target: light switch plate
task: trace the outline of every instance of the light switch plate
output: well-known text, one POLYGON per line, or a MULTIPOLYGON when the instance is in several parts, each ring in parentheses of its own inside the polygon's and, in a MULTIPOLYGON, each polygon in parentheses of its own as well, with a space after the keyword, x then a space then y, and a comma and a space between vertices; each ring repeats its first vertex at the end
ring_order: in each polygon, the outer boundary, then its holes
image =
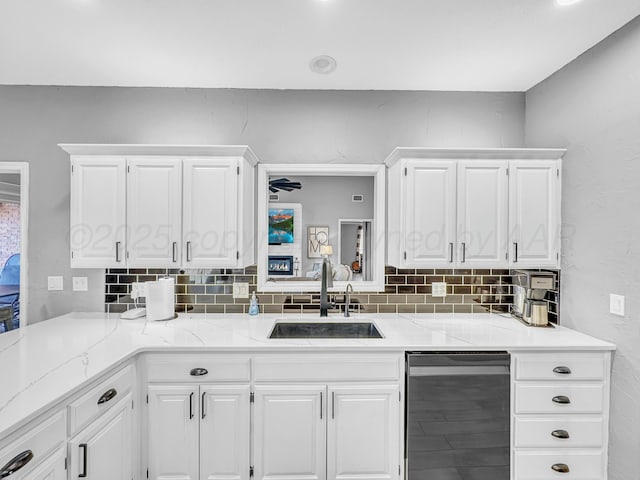
POLYGON ((62 291, 63 289, 63 277, 61 276, 49 276, 48 279, 48 290, 51 291, 62 291))
POLYGON ((622 295, 610 294, 610 313, 614 315, 623 316, 625 315, 625 297, 622 295))
POLYGON ((233 298, 249 298, 249 283, 248 283, 236 282, 238 283, 233 283, 233 298))
POLYGON ((447 293, 447 283, 445 282, 432 282, 432 297, 446 297, 447 293))
POLYGON ((88 291, 88 277, 72 277, 72 287, 73 291, 88 291))

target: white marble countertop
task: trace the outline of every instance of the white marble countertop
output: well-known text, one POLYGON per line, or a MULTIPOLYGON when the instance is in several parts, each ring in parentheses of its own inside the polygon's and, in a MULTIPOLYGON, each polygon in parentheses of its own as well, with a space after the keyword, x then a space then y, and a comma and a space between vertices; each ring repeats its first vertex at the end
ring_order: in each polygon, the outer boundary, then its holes
POLYGON ((275 320, 284 318, 288 321, 321 321, 317 315, 229 315, 181 314, 177 319, 163 322, 148 322, 144 319, 122 320, 115 314, 93 313, 73 313, 0 335, 0 442, 7 435, 39 414, 56 405, 113 367, 144 351, 244 351, 248 352, 283 351, 336 351, 505 350, 509 351, 542 350, 614 350, 614 345, 566 328, 535 328, 525 326, 509 316, 486 314, 355 315, 347 319, 340 316, 329 317, 328 321, 373 321, 385 338, 380 339, 267 339, 275 320))

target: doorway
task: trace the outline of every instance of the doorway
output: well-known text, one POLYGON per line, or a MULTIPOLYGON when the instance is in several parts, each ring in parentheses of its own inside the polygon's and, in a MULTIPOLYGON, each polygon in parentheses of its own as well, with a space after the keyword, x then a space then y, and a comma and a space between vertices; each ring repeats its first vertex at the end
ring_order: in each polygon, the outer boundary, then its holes
POLYGON ((0 334, 17 329, 26 324, 27 286, 27 269, 26 265, 28 212, 28 164, 24 162, 0 162, 0 334))

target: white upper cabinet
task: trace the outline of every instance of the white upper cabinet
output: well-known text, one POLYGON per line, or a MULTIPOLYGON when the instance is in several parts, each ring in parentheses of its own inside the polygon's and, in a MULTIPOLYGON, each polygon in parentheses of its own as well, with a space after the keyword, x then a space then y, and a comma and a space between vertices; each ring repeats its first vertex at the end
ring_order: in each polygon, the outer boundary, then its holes
POLYGON ((214 264, 222 266, 236 266, 237 259, 239 232, 237 227, 239 203, 245 200, 238 197, 238 160, 233 158, 221 159, 188 159, 184 161, 184 167, 183 262, 188 267, 204 267, 214 264))
POLYGON ((458 266, 475 267, 498 265, 506 263, 507 209, 507 170, 508 162, 484 160, 463 160, 458 162, 457 203, 458 266))
POLYGON ((117 267, 125 265, 126 243, 126 208, 125 197, 126 175, 126 164, 123 158, 115 156, 100 156, 80 155, 72 158, 71 175, 70 245, 71 251, 71 267, 117 267))
POLYGON ((72 168, 71 189, 71 267, 76 268, 143 267, 204 268, 229 267, 239 268, 255 263, 255 166, 258 160, 247 146, 165 146, 143 145, 66 145, 60 146, 71 155, 72 168))
POLYGON ((398 267, 421 268, 496 268, 519 267, 534 268, 559 266, 560 222, 560 174, 562 149, 464 149, 396 148, 386 160, 389 181, 387 202, 388 242, 387 263, 398 267))
POLYGON ((559 263, 560 239, 560 161, 548 160, 526 161, 517 160, 510 162, 509 189, 509 241, 511 265, 515 267, 544 266, 556 267, 559 263))
MULTIPOLYGON (((406 203, 405 235, 399 234, 404 238, 407 263, 417 265, 432 266, 436 265, 440 266, 449 265, 453 262, 453 251, 456 240, 455 220, 456 216, 456 163, 452 161, 435 161, 426 163, 419 160, 408 160, 407 164, 406 187, 406 197, 414 200, 406 203)), ((392 235, 397 235, 401 232, 388 232, 392 235)))
POLYGON ((127 205, 128 227, 127 258, 129 267, 176 267, 180 265, 182 194, 181 190, 182 162, 178 159, 127 158, 128 175, 127 182, 127 205))

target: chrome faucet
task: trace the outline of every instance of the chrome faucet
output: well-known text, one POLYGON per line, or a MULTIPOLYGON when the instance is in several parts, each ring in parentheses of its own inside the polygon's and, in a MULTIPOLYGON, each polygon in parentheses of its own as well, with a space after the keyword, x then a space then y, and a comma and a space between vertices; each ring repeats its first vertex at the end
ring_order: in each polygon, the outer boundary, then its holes
POLYGON ((350 315, 349 311, 350 299, 350 294, 353 293, 353 288, 351 284, 350 283, 346 285, 345 294, 345 302, 344 313, 344 317, 349 317, 350 315))
POLYGON ((332 268, 328 256, 325 256, 323 260, 321 274, 321 282, 320 305, 320 317, 327 317, 328 311, 329 308, 334 307, 329 300, 327 289, 333 287, 333 281, 332 268))

